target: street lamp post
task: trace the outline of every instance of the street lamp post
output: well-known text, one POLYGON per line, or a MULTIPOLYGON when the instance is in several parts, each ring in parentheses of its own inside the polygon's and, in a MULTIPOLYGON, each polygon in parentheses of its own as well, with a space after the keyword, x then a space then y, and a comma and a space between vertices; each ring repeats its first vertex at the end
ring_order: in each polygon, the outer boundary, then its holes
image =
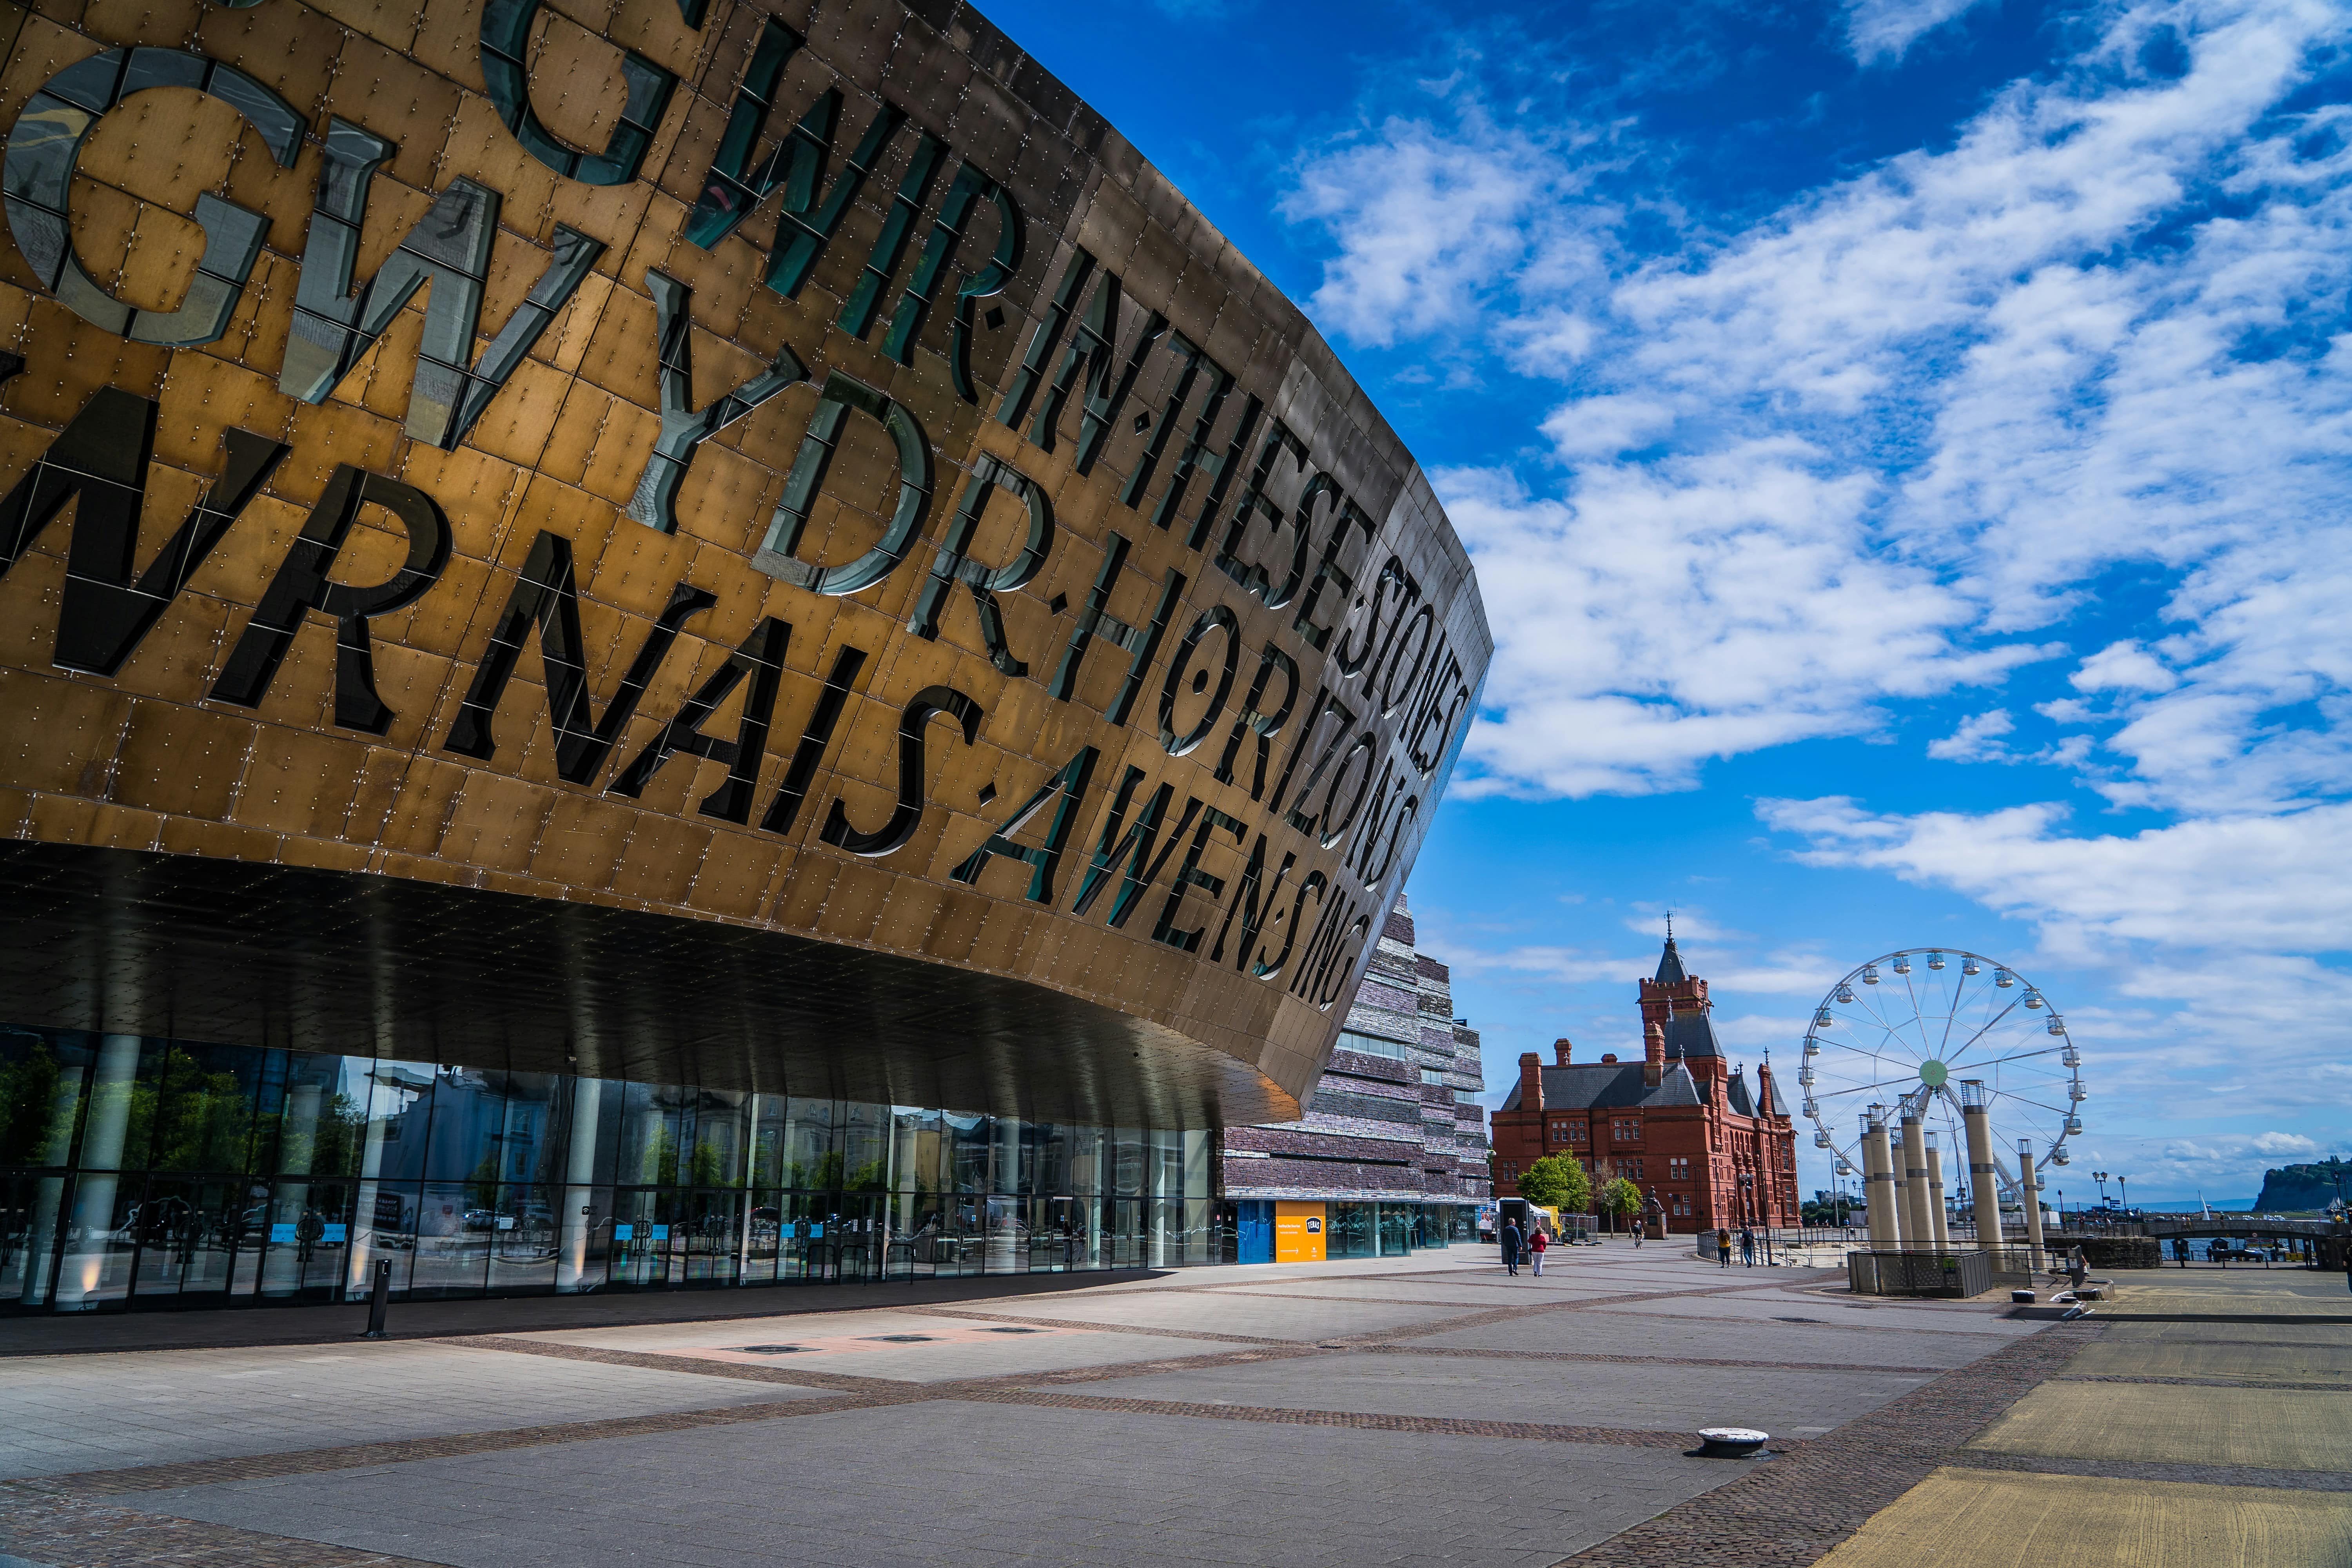
POLYGON ((2093 1173, 2095 1180, 2099 1184, 2101 1195, 2101 1205, 2103 1208, 2105 1203, 2105 1184, 2109 1178, 2109 1173, 2102 1171, 2093 1173))
POLYGON ((2116 1177, 2119 1189, 2119 1205, 2128 1214, 2127 1187, 2127 1177, 2119 1173, 2116 1177))

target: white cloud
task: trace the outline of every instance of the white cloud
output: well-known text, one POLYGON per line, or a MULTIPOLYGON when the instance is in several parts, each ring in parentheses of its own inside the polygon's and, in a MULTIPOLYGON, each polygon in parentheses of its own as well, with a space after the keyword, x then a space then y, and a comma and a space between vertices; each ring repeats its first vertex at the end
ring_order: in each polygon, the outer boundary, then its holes
MULTIPOLYGON (((2169 634, 2076 649, 2078 688, 2113 700, 2047 715, 2106 731, 2036 758, 2088 769, 2096 747, 2114 762, 2091 780, 2117 805, 2215 816, 2293 809, 2339 791, 2352 762, 2352 335, 2335 341, 2352 268, 2352 110, 2293 103, 2352 18, 2324 0, 2205 0, 2117 6, 2077 58, 2000 91, 1944 149, 1914 151, 1663 256, 1636 255, 1599 159, 1633 167, 1638 128, 1593 132, 1447 100, 1435 120, 1391 120, 1302 163, 1290 216, 1324 225, 1338 247, 1312 308, 1333 331, 1371 344, 1423 334, 1576 384, 1542 428, 1565 472, 1540 461, 1441 475, 1441 489, 1475 551, 1500 640, 1486 715, 1469 742, 1472 786, 1534 794, 1688 787, 1707 758, 1878 727, 1880 703, 1997 683, 2127 563, 2170 585, 2169 634), (2144 47, 2177 29, 2189 68, 2174 78, 2143 72, 2144 47)), ((1958 7, 1868 0, 1847 14, 1860 54, 1896 53, 1958 7)))
POLYGON ((2012 755, 1998 740, 2012 732, 2015 723, 2006 710, 1995 710, 1966 718, 1951 735, 1928 743, 1926 753, 1931 758, 1956 762, 2013 761, 2012 755))
MULTIPOLYGON (((2352 851, 2352 804, 2326 804, 2295 815, 2192 820, 2128 835, 2074 836, 2063 806, 2035 804, 1984 814, 1931 812, 1910 816, 1872 814, 1843 797, 1759 802, 1759 816, 1770 826, 1807 839, 1800 858, 1815 864, 1864 867, 1961 892, 1995 911, 2032 921, 2046 944, 2075 952, 2141 943, 2232 955, 2232 963, 2258 956, 2352 952, 2352 879, 2341 872, 2352 851)), ((2336 974, 2333 982, 2352 1000, 2352 976, 2336 974)))
POLYGON ((2118 641, 2085 659, 2069 679, 2077 689, 2088 692, 2112 690, 2158 692, 2168 691, 2179 684, 2179 677, 2143 649, 2137 641, 2118 641))
MULTIPOLYGON (((1533 268, 1556 278, 1569 268, 1567 251, 1549 242, 1580 181, 1569 159, 1573 139, 1497 125, 1474 103, 1449 133, 1423 121, 1396 118, 1320 151, 1303 163, 1280 210, 1288 220, 1324 224, 1339 241, 1339 254, 1326 265, 1323 283, 1307 301, 1318 321, 1360 343, 1380 345, 1475 326, 1483 304, 1497 287, 1533 268)), ((1529 369, 1556 372, 1582 355, 1591 335, 1570 313, 1553 309, 1507 314, 1510 349, 1529 369)))
POLYGON ((1664 403, 1622 395, 1604 395, 1585 398, 1561 407, 1543 421, 1540 428, 1564 459, 1615 458, 1630 448, 1648 445, 1672 427, 1675 411, 1664 403))
POLYGON ((2251 1140, 2251 1146, 2258 1152, 2267 1155, 2318 1154, 2321 1146, 2316 1141, 2305 1136, 2277 1131, 2270 1131, 2257 1135, 2251 1140))
POLYGON ((1982 0, 1852 0, 1845 10, 1849 47, 1857 60, 1865 65, 1897 62, 1918 37, 1970 10, 1982 0))
POLYGON ((1455 785, 1472 794, 1503 788, 1565 795, 1688 786, 1706 759, 1874 727, 1876 700, 1993 679, 2039 651, 2019 644, 1963 650, 1950 635, 1973 611, 1926 571, 1863 549, 1866 478, 1818 472, 1815 451, 1797 442, 1761 442, 1661 465, 1605 464, 1587 473, 1566 500, 1535 497, 1507 469, 1442 469, 1432 478, 1474 554, 1498 648, 1485 700, 1505 716, 1475 730, 1468 747, 1484 772, 1455 785))
POLYGON ((2101 1094, 2092 1111, 2210 1127, 2217 1117, 2260 1115, 2302 1121, 2352 1089, 2352 978, 2340 961, 2352 948, 2352 882, 2339 869, 2352 851, 2352 804, 2326 804, 2297 814, 2195 819, 2129 835, 2070 835, 2064 808, 2045 803, 1988 813, 1871 814, 1846 798, 1761 801, 1758 813, 1767 825, 1807 840, 1798 858, 1813 865, 1878 869, 1913 883, 1948 889, 2031 927, 2039 942, 2032 960, 2070 974, 2095 976, 2124 1007, 2080 1010, 2053 993, 2077 1040, 2089 1040, 2101 1094), (2200 1092, 2184 1102, 2179 1090, 2189 1081, 2200 1092))

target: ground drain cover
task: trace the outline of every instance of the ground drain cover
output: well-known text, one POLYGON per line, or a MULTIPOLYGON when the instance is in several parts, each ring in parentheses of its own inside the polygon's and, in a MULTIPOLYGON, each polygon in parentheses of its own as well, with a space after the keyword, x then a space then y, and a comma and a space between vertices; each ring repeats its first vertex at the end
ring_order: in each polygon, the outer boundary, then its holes
POLYGON ((865 1336, 867 1340, 876 1342, 903 1343, 920 1342, 930 1342, 934 1337, 923 1334, 905 1333, 876 1336, 865 1336))
POLYGON ((1820 1323, 1824 1321, 1801 1316, 1778 1316, 1772 1321, 1793 1323, 1820 1323))
POLYGON ((798 1353, 809 1351, 811 1347, 790 1344, 761 1344, 738 1347, 741 1352, 766 1355, 798 1353))
POLYGON ((984 1331, 1003 1334, 1030 1334, 1046 1331, 1041 1329, 1032 1327, 1001 1326, 989 1328, 984 1331))

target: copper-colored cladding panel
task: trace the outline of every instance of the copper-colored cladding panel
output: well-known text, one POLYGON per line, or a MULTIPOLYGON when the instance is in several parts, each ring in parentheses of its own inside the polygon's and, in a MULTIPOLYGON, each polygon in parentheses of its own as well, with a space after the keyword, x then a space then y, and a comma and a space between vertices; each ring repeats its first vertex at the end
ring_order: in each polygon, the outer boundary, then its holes
MULTIPOLYGON (((530 30, 532 128, 499 101, 479 0, 177 3, 9 8, 1 84, 11 241, 0 247, 0 340, 24 363, 0 384, 0 874, 8 881, 0 1018, 351 1049, 354 1029, 453 1061, 479 1051, 719 1082, 824 1070, 871 1098, 1181 1119, 1289 1114, 1314 1079, 1443 789, 1492 647, 1469 563, 1417 467, 1310 326, 1124 140, 971 9, 949 0, 729 0, 544 5, 530 30), (541 328, 448 450, 410 434, 452 395, 417 393, 419 353, 466 316, 467 289, 438 270, 316 405, 282 384, 335 121, 382 138, 352 259, 355 286, 462 231, 450 205, 469 189, 496 195, 470 352, 477 374, 523 321, 541 328), (327 575, 347 600, 415 570, 422 590, 365 621, 366 681, 328 613, 308 610, 262 685, 257 610, 352 492, 362 497, 327 575), (797 218, 780 186, 722 238, 687 233, 719 159, 750 172, 832 96, 830 155, 797 218), (150 403, 154 427, 132 562, 103 559, 89 483, 36 533, 23 504, 73 451, 131 463, 150 403), (567 632, 550 591, 487 715, 467 705, 509 608, 548 586, 545 538, 566 544, 588 730, 564 733, 549 704, 579 688, 543 650, 567 632), (260 249, 212 341, 176 349, 133 338, 205 297, 202 197, 257 215, 260 249), (1095 754, 1044 899, 1015 856, 951 875, 1090 747, 1095 754), (184 581, 142 578, 178 529, 271 443, 286 448, 184 581), (747 405, 688 452, 664 531, 629 513, 664 433, 745 387, 747 405), (898 124, 791 295, 775 273, 869 131, 898 124), (791 555, 760 564, 807 436, 839 420, 791 555), (889 337, 949 217, 965 225, 903 365, 889 337), (665 412, 657 271, 686 302, 687 396, 665 412), (848 852, 901 817, 902 717, 920 696, 919 812, 884 852, 848 852), (161 605, 102 673, 84 652, 136 583, 161 605), (957 305, 1000 244, 999 185, 1021 220, 1020 262, 1000 291, 957 305), (128 77, 177 82, 85 105, 103 51, 135 50, 128 77), (41 203, 63 206, 88 286, 58 281, 41 203), (897 563, 854 593, 813 586, 901 533, 897 563), (764 68, 772 100, 749 156, 730 130, 764 68), (892 425, 825 398, 840 375, 887 396, 892 425), (1154 813, 1143 888, 1108 843, 1154 813), (100 109, 69 168, 53 130, 100 109), (439 509, 446 548, 419 531, 410 493, 439 509), (1093 637, 1066 690, 1054 682, 1083 626, 1093 637), (560 260, 585 237, 594 260, 562 288, 560 260), (715 694, 684 750, 670 721, 715 694), (638 151, 634 179, 593 161, 638 151)), ((1066 790, 1011 836, 1034 856, 1071 796, 1066 790)))

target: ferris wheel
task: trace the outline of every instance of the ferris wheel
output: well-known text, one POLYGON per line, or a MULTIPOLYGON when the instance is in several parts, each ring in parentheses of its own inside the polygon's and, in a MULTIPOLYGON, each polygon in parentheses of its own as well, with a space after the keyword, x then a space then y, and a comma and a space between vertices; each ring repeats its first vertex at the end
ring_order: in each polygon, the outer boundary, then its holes
POLYGON ((2009 1150, 2031 1149, 2039 1165, 2066 1165, 2068 1140, 2083 1131, 2081 1053, 2047 995, 2011 967, 1955 948, 1893 952, 1851 972, 1832 987, 1812 1014, 1798 1076, 1816 1148, 1832 1151, 1839 1175, 1850 1175, 1864 1167, 1860 1139, 1870 1120, 1915 1116, 1961 1148, 1963 1103, 1984 1105, 1995 1133, 1993 1154, 2002 1188, 2015 1192, 2020 1176, 2009 1150))

